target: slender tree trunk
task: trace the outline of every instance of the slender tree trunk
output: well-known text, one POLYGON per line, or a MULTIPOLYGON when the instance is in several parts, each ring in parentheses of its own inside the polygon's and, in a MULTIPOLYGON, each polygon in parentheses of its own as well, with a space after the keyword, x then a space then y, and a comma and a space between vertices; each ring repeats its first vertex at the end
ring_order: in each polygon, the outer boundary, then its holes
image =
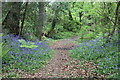
POLYGON ((56 9, 54 17, 52 21, 52 30, 54 30, 56 23, 57 16, 58 12, 58 9, 57 11, 56 9))
POLYGON ((73 18, 70 10, 68 10, 69 14, 69 20, 73 21, 73 18))
POLYGON ((54 30, 56 23, 56 19, 53 19, 52 24, 52 30, 54 30))
POLYGON ((26 2, 25 9, 23 15, 22 21, 20 22, 22 22, 20 31, 20 35, 22 35, 22 32, 23 28, 26 15, 27 10, 28 2, 26 2))
POLYGON ((55 34, 54 28, 55 28, 57 22, 58 12, 59 14, 59 9, 56 9, 54 13, 54 16, 52 20, 51 29, 48 31, 47 36, 48 37, 52 37, 53 34, 55 34))
POLYGON ((10 11, 8 11, 6 16, 2 23, 2 25, 5 25, 7 22, 8 18, 10 14, 10 11))
MULTIPOLYGON (((120 14, 118 14, 118 28, 117 26, 118 32, 118 52, 120 52, 120 14)), ((120 13, 120 9, 119 7, 118 13, 120 13)), ((119 0, 119 4, 120 6, 120 2, 119 0)), ((118 65, 119 67, 120 65, 120 64, 118 65)), ((120 55, 119 56, 120 58, 120 55)), ((120 74, 119 75, 120 77, 120 74)))
POLYGON ((117 6, 115 12, 115 19, 112 32, 108 34, 108 37, 106 38, 108 38, 106 42, 109 42, 109 38, 112 36, 113 36, 114 33, 116 28, 116 25, 119 24, 118 19, 119 21, 118 16, 119 18, 119 12, 120 0, 118 3, 117 1, 117 6))
POLYGON ((82 14, 83 16, 82 12, 79 12, 79 21, 82 22, 82 14))
POLYGON ((115 12, 115 20, 113 30, 110 35, 111 37, 114 33, 116 28, 117 23, 119 23, 118 20, 119 11, 120 1, 117 3, 117 6, 115 12))
POLYGON ((82 12, 79 12, 79 18, 80 24, 79 23, 80 26, 80 30, 82 26, 81 21, 82 23, 82 14, 83 16, 82 12))

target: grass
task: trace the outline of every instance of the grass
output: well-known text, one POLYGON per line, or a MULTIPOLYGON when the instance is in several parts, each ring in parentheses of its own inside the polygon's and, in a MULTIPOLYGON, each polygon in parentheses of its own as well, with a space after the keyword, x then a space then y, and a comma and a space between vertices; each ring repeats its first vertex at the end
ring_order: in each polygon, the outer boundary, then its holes
POLYGON ((2 69, 3 73, 8 73, 8 75, 3 76, 6 77, 14 77, 16 76, 17 78, 17 75, 15 75, 12 73, 10 72, 16 72, 16 70, 21 70, 27 72, 31 72, 35 70, 33 69, 42 68, 44 65, 52 56, 53 51, 51 50, 47 44, 47 42, 41 41, 35 42, 37 41, 28 41, 23 39, 18 36, 3 34, 2 39, 3 39, 2 44, 3 44, 2 47, 3 48, 2 51, 2 69), (10 73, 12 74, 9 74, 10 73))

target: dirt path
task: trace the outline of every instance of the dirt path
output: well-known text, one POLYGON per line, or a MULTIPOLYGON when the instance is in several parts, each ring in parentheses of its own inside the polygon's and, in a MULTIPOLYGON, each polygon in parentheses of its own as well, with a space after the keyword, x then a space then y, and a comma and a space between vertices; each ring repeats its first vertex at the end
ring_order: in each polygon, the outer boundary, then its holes
POLYGON ((68 57, 69 53, 68 49, 69 50, 73 48, 74 48, 75 44, 70 41, 73 41, 77 39, 77 37, 75 37, 68 39, 60 40, 54 43, 55 44, 50 47, 55 50, 55 53, 53 57, 47 64, 44 69, 38 70, 38 73, 31 74, 27 74, 21 77, 30 78, 42 78, 40 77, 45 78, 62 78, 77 77, 87 77, 91 74, 89 73, 88 72, 93 68, 95 67, 91 66, 92 63, 86 63, 84 66, 84 67, 79 65, 79 62, 81 61, 75 60, 74 60, 68 57), (87 70, 81 68, 85 68, 85 67, 89 69, 90 67, 90 70, 87 70))

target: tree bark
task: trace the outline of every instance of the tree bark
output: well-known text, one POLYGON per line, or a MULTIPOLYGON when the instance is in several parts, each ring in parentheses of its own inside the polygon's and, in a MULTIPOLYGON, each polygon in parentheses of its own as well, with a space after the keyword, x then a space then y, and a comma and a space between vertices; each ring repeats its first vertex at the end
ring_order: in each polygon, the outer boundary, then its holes
POLYGON ((22 35, 22 32, 23 28, 26 15, 27 10, 28 2, 26 2, 25 9, 23 15, 22 21, 20 22, 22 22, 20 31, 20 35, 22 35))
POLYGON ((37 20, 36 24, 37 22, 36 27, 36 34, 39 40, 41 40, 42 36, 42 32, 44 24, 45 10, 45 3, 43 2, 39 2, 38 9, 39 7, 39 13, 37 19, 37 20))
POLYGON ((119 12, 120 0, 117 4, 117 6, 115 12, 115 20, 113 30, 110 35, 111 37, 114 33, 116 28, 117 23, 119 23, 118 20, 118 16, 119 12))
POLYGON ((54 30, 56 23, 58 12, 60 10, 55 10, 54 19, 53 17, 52 24, 52 29, 50 30, 54 30))
MULTIPOLYGON (((108 34, 108 38, 112 36, 113 36, 114 33, 116 28, 116 25, 120 23, 118 21, 119 19, 118 18, 119 12, 120 0, 118 3, 117 1, 117 6, 115 12, 115 19, 112 32, 108 34)), ((109 41, 108 39, 107 42, 109 41)))
MULTIPOLYGON (((47 37, 52 37, 53 34, 55 34, 55 30, 54 29, 56 25, 57 21, 57 18, 60 11, 58 6, 57 10, 56 8, 54 14, 52 21, 51 28, 48 32, 47 35, 47 37)), ((59 6, 61 5, 56 5, 59 6)))
POLYGON ((19 30, 20 32, 19 28, 20 14, 21 3, 22 4, 21 2, 12 2, 11 5, 11 9, 12 10, 8 11, 8 13, 5 19, 2 24, 2 26, 3 24, 5 28, 8 29, 9 29, 9 33, 16 34, 14 35, 19 35, 19 30))
POLYGON ((54 30, 56 23, 56 19, 54 18, 52 22, 52 30, 54 30))
POLYGON ((82 12, 79 12, 79 21, 82 22, 82 14, 83 16, 82 12))
POLYGON ((70 10, 68 10, 69 14, 69 20, 73 21, 73 18, 70 10))

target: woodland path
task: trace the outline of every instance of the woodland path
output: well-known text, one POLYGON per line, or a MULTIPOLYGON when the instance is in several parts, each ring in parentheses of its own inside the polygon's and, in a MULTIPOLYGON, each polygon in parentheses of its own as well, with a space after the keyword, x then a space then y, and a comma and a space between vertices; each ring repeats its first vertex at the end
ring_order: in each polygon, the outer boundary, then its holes
POLYGON ((31 74, 24 74, 24 77, 23 75, 20 77, 29 78, 63 78, 78 77, 89 77, 90 75, 90 74, 94 76, 97 74, 92 74, 90 73, 93 68, 95 68, 95 66, 90 65, 93 63, 87 62, 82 66, 79 65, 80 61, 78 60, 74 60, 69 57, 69 51, 67 51, 73 48, 74 48, 75 44, 76 43, 71 42, 78 39, 78 37, 71 37, 73 38, 65 39, 57 41, 51 46, 50 47, 55 50, 55 54, 54 54, 52 59, 48 62, 44 68, 42 69, 37 70, 37 73, 31 74), (84 69, 85 68, 87 69, 84 69))

